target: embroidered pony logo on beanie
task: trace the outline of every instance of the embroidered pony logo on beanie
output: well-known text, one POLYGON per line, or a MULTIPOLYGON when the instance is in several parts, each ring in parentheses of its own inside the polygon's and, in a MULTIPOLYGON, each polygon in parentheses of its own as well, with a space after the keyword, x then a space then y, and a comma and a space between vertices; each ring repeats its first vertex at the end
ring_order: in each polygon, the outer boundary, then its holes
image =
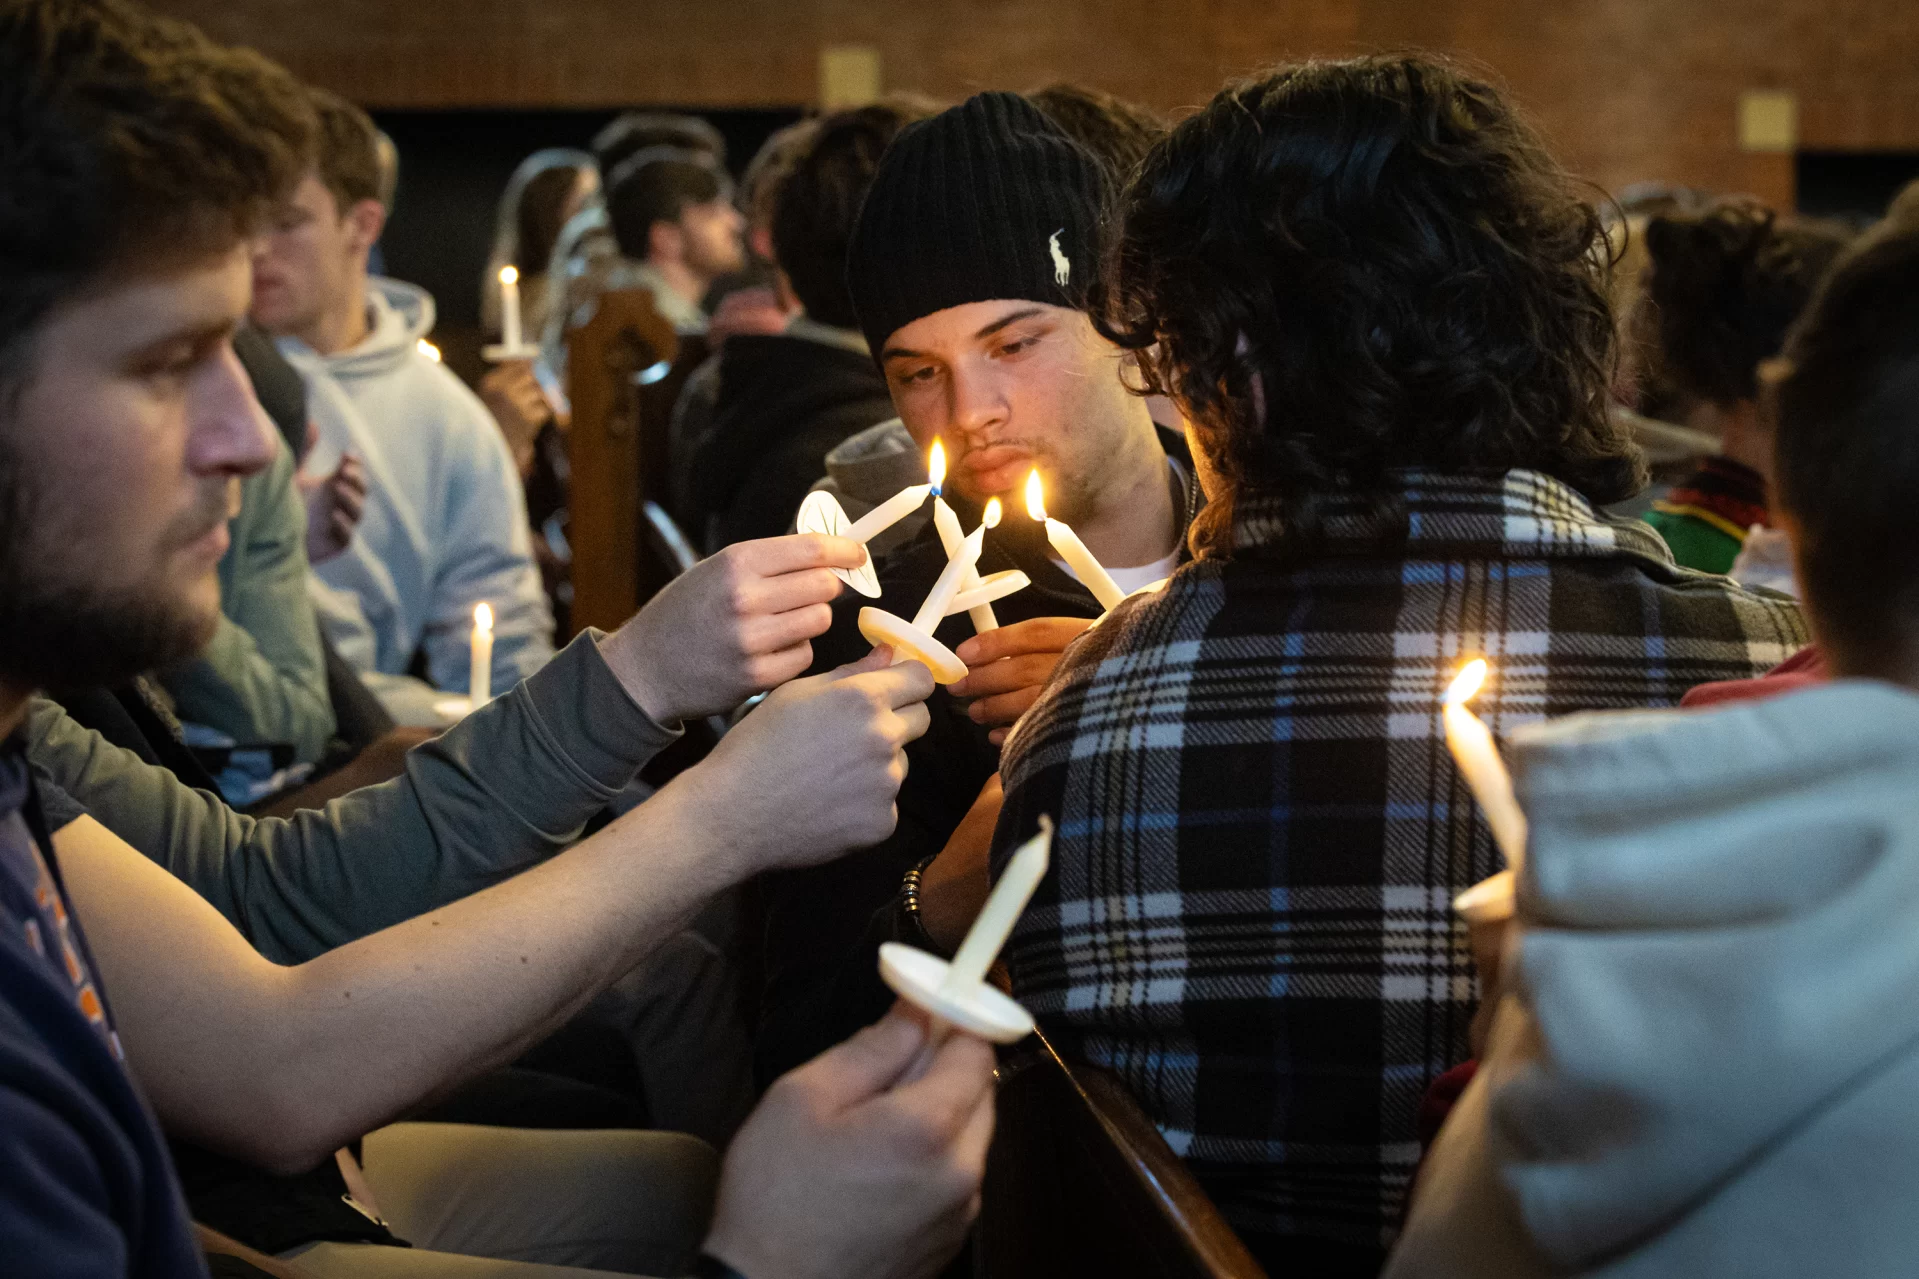
POLYGON ((1062 227, 1051 235, 1048 244, 1048 249, 1053 262, 1055 283, 1063 288, 1070 282, 1071 262, 1062 250, 1060 243, 1060 237, 1066 228, 1062 227))

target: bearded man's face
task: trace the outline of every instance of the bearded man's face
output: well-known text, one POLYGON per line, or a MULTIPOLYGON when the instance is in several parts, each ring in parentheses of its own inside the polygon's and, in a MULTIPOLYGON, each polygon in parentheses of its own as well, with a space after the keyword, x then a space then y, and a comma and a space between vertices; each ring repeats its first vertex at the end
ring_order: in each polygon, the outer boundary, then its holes
POLYGON ((250 273, 247 249, 238 245, 228 253, 159 274, 110 279, 62 301, 24 340, 0 407, 0 679, 17 690, 73 688, 112 682, 189 657, 209 640, 219 618, 218 564, 228 545, 227 521, 237 508, 239 479, 266 466, 279 444, 231 347, 231 334, 249 304, 250 273))

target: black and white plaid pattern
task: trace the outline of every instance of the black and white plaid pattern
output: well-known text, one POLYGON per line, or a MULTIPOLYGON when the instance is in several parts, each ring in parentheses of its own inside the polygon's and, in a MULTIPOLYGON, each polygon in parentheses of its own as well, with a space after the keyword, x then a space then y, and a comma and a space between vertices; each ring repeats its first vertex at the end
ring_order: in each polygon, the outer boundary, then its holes
POLYGON ((1463 659, 1484 654, 1494 669, 1474 707, 1501 738, 1523 723, 1589 709, 1671 706, 1694 684, 1761 674, 1807 642, 1794 604, 1677 567, 1649 527, 1603 519, 1570 487, 1518 470, 1501 479, 1405 474, 1406 531, 1354 509, 1328 519, 1329 545, 1303 566, 1273 554, 1278 526, 1269 509, 1242 502, 1234 557, 1188 564, 1160 595, 1131 600, 1073 647, 1005 750, 997 859, 1049 813, 1058 821, 1054 866, 1006 952, 1018 996, 1065 1048, 1117 1070, 1242 1229, 1384 1247, 1393 1236, 1416 1159, 1415 1108, 1430 1080, 1468 1055, 1467 1030, 1478 994, 1464 929, 1448 910, 1452 895, 1501 868, 1500 855, 1442 740, 1441 695, 1463 659))

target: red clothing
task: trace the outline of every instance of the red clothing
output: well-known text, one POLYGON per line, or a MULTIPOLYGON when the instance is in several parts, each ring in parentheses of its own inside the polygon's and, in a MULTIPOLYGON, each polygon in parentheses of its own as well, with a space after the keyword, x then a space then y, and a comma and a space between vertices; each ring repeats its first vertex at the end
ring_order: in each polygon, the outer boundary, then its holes
POLYGON ((1705 683, 1692 688, 1681 699, 1681 708, 1695 709, 1729 703, 1769 698, 1828 681, 1831 677, 1822 654, 1816 645, 1808 645, 1775 668, 1756 678, 1705 683))

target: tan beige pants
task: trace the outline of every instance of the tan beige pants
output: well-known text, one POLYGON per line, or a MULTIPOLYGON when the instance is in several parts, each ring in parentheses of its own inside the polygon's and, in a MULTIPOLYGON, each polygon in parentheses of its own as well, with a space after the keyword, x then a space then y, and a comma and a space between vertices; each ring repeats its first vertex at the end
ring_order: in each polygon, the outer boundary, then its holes
POLYGON ((535 1130, 443 1124, 401 1123, 378 1130, 364 1139, 364 1175, 393 1233, 415 1245, 411 1249, 362 1244, 322 1243, 305 1245, 283 1256, 317 1279, 558 1279, 596 1274, 680 1276, 696 1254, 711 1214, 720 1160, 711 1146, 686 1134, 628 1130, 535 1130))

